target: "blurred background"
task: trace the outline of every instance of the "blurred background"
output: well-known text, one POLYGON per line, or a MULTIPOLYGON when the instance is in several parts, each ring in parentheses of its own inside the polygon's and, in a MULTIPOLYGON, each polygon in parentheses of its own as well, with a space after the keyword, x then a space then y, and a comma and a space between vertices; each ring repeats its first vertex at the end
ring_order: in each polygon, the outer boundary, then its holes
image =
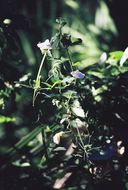
MULTIPOLYGON (((71 47, 71 55, 73 60, 81 62, 80 69, 83 69, 98 62, 100 57, 103 52, 109 52, 117 50, 123 50, 127 47, 128 41, 128 21, 127 0, 40 0, 36 1, 24 0, 1 0, 0 3, 0 109, 0 156, 6 153, 6 151, 31 131, 35 128, 39 113, 37 109, 32 107, 32 89, 17 86, 17 81, 24 82, 31 78, 34 79, 38 70, 42 55, 37 47, 37 43, 50 39, 57 32, 57 26, 56 19, 60 17, 64 18, 68 24, 64 27, 63 31, 70 34, 74 38, 82 38, 82 45, 75 46, 71 47)), ((48 123, 47 118, 52 116, 53 110, 48 104, 44 104, 43 113, 43 123, 48 123)), ((43 73, 44 78, 46 77, 49 66, 45 63, 43 73)), ((1 162, 3 163, 3 157, 1 157, 1 162)), ((32 143, 36 145, 36 141, 32 143)), ((29 80, 30 84, 33 81, 29 80)))

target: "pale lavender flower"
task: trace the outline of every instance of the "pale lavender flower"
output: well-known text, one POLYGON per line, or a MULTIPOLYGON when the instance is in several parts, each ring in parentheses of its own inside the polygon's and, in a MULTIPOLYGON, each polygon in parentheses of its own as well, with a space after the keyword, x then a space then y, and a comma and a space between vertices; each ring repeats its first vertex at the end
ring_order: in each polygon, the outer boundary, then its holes
POLYGON ((52 49, 52 46, 49 40, 48 39, 43 42, 39 42, 37 45, 37 47, 39 47, 42 53, 45 53, 43 52, 48 51, 52 49))
POLYGON ((84 74, 78 70, 74 71, 72 71, 71 74, 73 77, 79 79, 83 79, 85 76, 85 74, 84 74))

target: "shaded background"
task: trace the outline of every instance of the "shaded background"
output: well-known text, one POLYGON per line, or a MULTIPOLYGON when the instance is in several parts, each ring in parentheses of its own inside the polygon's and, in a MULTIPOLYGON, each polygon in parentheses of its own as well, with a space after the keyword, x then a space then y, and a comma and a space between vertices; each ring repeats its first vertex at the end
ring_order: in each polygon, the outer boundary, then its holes
MULTIPOLYGON (((41 58, 41 54, 37 47, 37 43, 46 39, 50 39, 56 32, 57 29, 56 18, 61 17, 65 18, 67 20, 67 24, 64 29, 64 32, 69 33, 75 38, 80 37, 83 43, 79 46, 71 48, 72 56, 73 60, 82 62, 81 63, 80 69, 84 69, 90 65, 97 63, 102 52, 108 52, 116 50, 123 50, 127 47, 128 41, 128 21, 127 0, 118 0, 81 0, 77 1, 71 0, 40 0, 36 1, 22 0, 1 0, 0 5, 0 91, 0 99, 1 115, 9 117, 16 117, 16 122, 0 122, 0 147, 1 163, 5 162, 5 158, 2 157, 11 146, 12 146, 35 128, 39 113, 38 109, 32 107, 32 90, 24 87, 22 88, 16 87, 14 93, 13 86, 18 81, 23 79, 24 75, 28 78, 34 79, 36 75, 41 58)), ((49 118, 51 118, 55 108, 50 107, 49 103, 43 104, 42 113, 43 111, 42 122, 46 124, 51 122, 49 118)), ((42 77, 47 78, 47 72, 50 66, 45 63, 42 77)), ((26 147, 21 154, 21 151, 18 155, 21 156, 28 153, 26 147)), ((35 170, 29 171, 33 178, 35 170)), ((36 146, 38 144, 38 140, 32 144, 36 146)), ((9 169, 4 173, 10 171, 10 176, 12 172, 12 167, 9 171, 9 169)), ((41 156, 41 152, 39 150, 39 156, 41 156)), ((35 187, 39 183, 35 182, 35 187)), ((40 176, 37 171, 36 175, 40 176)), ((34 162, 36 164, 36 158, 34 162)), ((13 170, 17 173, 17 170, 13 170)))

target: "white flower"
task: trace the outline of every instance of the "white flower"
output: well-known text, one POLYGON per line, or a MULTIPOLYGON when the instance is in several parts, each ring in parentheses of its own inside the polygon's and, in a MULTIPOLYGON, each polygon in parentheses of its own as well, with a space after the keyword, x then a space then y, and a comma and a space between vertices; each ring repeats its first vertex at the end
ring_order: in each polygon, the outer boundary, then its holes
POLYGON ((123 155, 125 151, 125 147, 123 145, 122 147, 117 150, 117 151, 119 155, 123 155))
POLYGON ((123 155, 125 151, 125 147, 123 145, 122 147, 123 141, 122 142, 121 140, 117 142, 117 151, 119 155, 123 155))
POLYGON ((48 39, 43 42, 39 42, 37 45, 37 48, 38 46, 43 54, 44 52, 49 50, 52 49, 52 46, 49 40, 48 39))
POLYGON ((123 65, 128 58, 128 47, 127 47, 124 52, 120 60, 120 66, 124 66, 123 65))
POLYGON ((99 64, 102 65, 104 64, 107 59, 107 55, 106 52, 103 52, 101 56, 100 57, 99 64))
POLYGON ((79 117, 84 118, 85 118, 85 113, 80 104, 78 100, 75 100, 72 105, 71 108, 71 109, 73 113, 74 114, 79 117))
POLYGON ((60 143, 60 139, 64 132, 62 131, 58 133, 56 133, 53 137, 53 141, 55 144, 59 144, 60 143))

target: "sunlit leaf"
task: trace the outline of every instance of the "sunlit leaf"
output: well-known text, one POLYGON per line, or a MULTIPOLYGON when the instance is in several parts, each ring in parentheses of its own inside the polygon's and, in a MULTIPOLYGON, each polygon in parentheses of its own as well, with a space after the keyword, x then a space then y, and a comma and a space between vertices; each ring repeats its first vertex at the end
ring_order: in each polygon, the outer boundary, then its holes
POLYGON ((16 118, 14 117, 9 117, 0 115, 0 123, 13 122, 17 121, 16 120, 16 118))
POLYGON ((101 79, 105 77, 104 76, 101 72, 95 71, 88 71, 87 73, 90 75, 92 75, 101 79))

